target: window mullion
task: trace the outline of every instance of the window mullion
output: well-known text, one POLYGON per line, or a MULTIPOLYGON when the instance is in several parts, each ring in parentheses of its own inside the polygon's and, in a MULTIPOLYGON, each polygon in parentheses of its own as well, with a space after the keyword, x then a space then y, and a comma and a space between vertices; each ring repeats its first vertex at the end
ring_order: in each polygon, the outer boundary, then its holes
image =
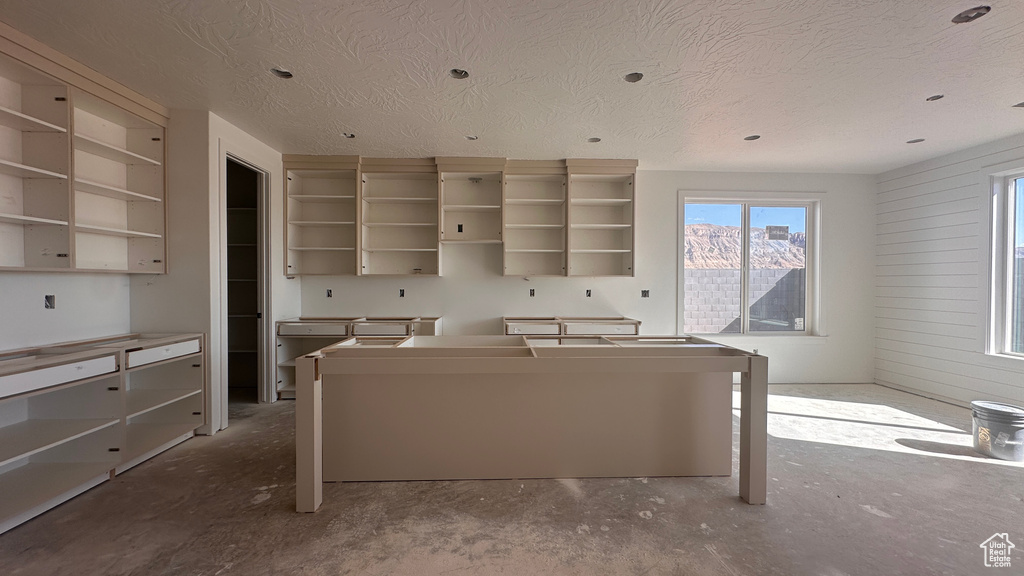
POLYGON ((741 269, 740 282, 741 286, 740 293, 741 307, 740 311, 741 315, 741 333, 745 334, 749 333, 749 283, 750 241, 750 204, 743 202, 741 217, 741 269))

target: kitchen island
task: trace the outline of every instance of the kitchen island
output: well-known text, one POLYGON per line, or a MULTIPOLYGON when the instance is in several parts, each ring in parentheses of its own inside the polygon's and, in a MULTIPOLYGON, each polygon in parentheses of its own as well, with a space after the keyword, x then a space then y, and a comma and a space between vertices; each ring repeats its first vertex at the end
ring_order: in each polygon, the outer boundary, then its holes
POLYGON ((741 374, 740 457, 739 496, 752 505, 766 502, 767 387, 767 358, 689 336, 640 337, 411 336, 407 337, 352 337, 304 356, 296 360, 296 391, 297 511, 314 512, 322 502, 322 482, 466 479, 681 476, 729 476, 732 471, 732 374, 741 374))

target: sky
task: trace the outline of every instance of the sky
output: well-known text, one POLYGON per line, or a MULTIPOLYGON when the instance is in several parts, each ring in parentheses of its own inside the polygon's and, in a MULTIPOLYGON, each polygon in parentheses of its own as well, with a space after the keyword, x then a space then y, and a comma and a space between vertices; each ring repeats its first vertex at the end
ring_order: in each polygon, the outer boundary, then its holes
MULTIPOLYGON (((765 207, 751 206, 751 226, 755 228, 764 228, 768 225, 777 226, 789 226, 789 233, 805 232, 806 209, 802 207, 765 207)), ((685 204, 685 225, 707 223, 725 226, 741 226, 741 204, 685 204)), ((1020 184, 1020 189, 1024 194, 1024 181, 1020 184)))

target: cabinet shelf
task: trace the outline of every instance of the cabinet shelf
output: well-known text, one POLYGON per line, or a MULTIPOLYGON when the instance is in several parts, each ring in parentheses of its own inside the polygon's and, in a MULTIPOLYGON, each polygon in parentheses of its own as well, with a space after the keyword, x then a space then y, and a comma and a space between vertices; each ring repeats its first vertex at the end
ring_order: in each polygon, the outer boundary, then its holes
POLYGON ((373 227, 437 227, 437 222, 364 222, 363 226, 372 228, 373 227))
POLYGON ((562 229, 566 226, 563 224, 506 224, 506 229, 520 229, 553 230, 562 229))
POLYGON ((22 132, 43 132, 66 133, 67 129, 3 106, 0 106, 0 125, 6 126, 22 132))
POLYGON ((227 280, 229 281, 227 282, 256 282, 259 280, 255 279, 249 279, 235 278, 231 278, 227 280))
POLYGON ((353 251, 356 249, 353 247, 324 247, 311 246, 307 247, 289 247, 288 250, 299 251, 353 251))
POLYGON ((353 221, 289 221, 288 224, 291 225, 307 227, 313 226, 317 227, 322 226, 350 226, 356 223, 353 221))
POLYGON ((197 424, 191 423, 159 424, 141 423, 132 423, 127 426, 127 446, 124 461, 130 461, 142 455, 163 445, 169 441, 181 436, 194 433, 197 424))
POLYGON ((565 251, 561 249, 506 249, 505 252, 510 253, 562 253, 565 251))
POLYGON ((107 479, 114 464, 107 462, 92 462, 88 463, 31 463, 0 475, 0 494, 17 496, 0 499, 0 521, 16 517, 42 507, 54 499, 73 490, 82 491, 107 479))
POLYGON ((69 222, 65 221, 13 214, 0 213, 0 223, 17 224, 27 224, 48 225, 67 226, 69 222))
POLYGON ((628 198, 572 198, 569 203, 576 205, 605 206, 625 206, 632 202, 632 200, 628 198))
POLYGON ((564 204, 565 200, 561 199, 531 198, 526 198, 522 199, 506 199, 504 204, 511 205, 536 206, 556 206, 564 204))
POLYGON ((371 253, 376 252, 438 252, 437 248, 373 248, 371 249, 365 249, 362 251, 371 253))
POLYGON ((604 230, 623 230, 631 228, 631 224, 613 223, 609 223, 605 224, 601 223, 597 223, 593 224, 573 224, 570 228, 577 229, 604 230))
POLYGON ((253 212, 258 210, 254 207, 228 207, 226 211, 230 213, 233 212, 253 212))
POLYGON ((126 403, 127 418, 132 418, 184 399, 201 393, 202 389, 136 389, 128 391, 126 403))
POLYGON ((633 252, 629 249, 574 249, 569 252, 577 254, 623 254, 633 252))
POLYGON ((158 239, 162 237, 160 234, 99 226, 80 224, 76 224, 76 232, 124 237, 153 238, 158 239))
POLYGON ((74 144, 76 149, 124 164, 140 164, 152 166, 161 166, 161 162, 135 153, 123 148, 109 144, 83 134, 74 134, 74 144))
POLYGON ((162 202, 161 198, 128 190, 123 188, 103 184, 80 178, 74 180, 76 190, 102 196, 130 201, 141 201, 162 202))
POLYGON ((355 200, 355 196, 349 195, 289 195, 288 198, 298 202, 324 203, 335 202, 347 202, 355 200))
POLYGON ((363 201, 373 204, 373 203, 384 204, 436 204, 438 199, 431 197, 428 198, 424 197, 370 197, 364 196, 363 201))
POLYGON ((119 419, 32 419, 0 428, 0 468, 18 459, 23 458, 76 439, 119 423, 119 419))
POLYGON ((0 159, 0 173, 22 178, 66 179, 66 175, 51 171, 26 165, 11 161, 0 159))
POLYGON ((501 210, 501 205, 449 205, 443 207, 444 211, 453 212, 492 212, 501 210))

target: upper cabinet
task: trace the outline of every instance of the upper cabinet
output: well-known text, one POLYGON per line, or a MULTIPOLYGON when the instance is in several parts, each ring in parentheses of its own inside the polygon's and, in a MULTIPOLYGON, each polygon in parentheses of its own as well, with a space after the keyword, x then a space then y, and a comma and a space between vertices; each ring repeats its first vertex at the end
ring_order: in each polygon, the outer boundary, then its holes
POLYGON ((13 60, 0 55, 0 267, 7 269, 67 270, 71 267, 70 248, 70 203, 68 177, 70 173, 68 90, 66 86, 13 60))
POLYGON ((438 236, 439 232, 438 185, 437 167, 432 160, 400 159, 368 159, 362 159, 361 168, 362 189, 359 206, 361 230, 360 235, 360 264, 358 273, 362 275, 406 275, 411 274, 440 275, 438 236))
POLYGON ((22 37, 5 26, 0 26, 0 141, 0 269, 32 271, 106 271, 134 273, 165 273, 165 138, 166 112, 119 87, 111 90, 107 80, 30 39, 22 37))
POLYGON ((287 224, 286 275, 441 275, 440 247, 444 244, 471 243, 502 244, 504 276, 634 276, 634 183, 637 160, 586 160, 533 161, 486 158, 383 159, 352 156, 283 156, 287 177, 287 224))
POLYGON ((286 275, 355 275, 357 268, 357 193, 359 181, 359 157, 349 156, 316 157, 284 155, 287 197, 286 206, 286 275))
POLYGON ((502 239, 503 172, 507 161, 503 158, 437 158, 436 162, 440 176, 441 209, 440 214, 440 242, 500 243, 502 239))
POLYGON ((165 272, 164 259, 164 128, 147 121, 97 98, 77 90, 73 92, 74 242, 76 267, 80 269, 157 273, 165 272))
POLYGON ((634 184, 637 162, 633 160, 572 160, 567 160, 569 210, 568 214, 569 276, 634 276, 634 184))
POLYGON ((566 169, 563 161, 509 161, 505 173, 504 276, 564 276, 566 272, 566 169))

